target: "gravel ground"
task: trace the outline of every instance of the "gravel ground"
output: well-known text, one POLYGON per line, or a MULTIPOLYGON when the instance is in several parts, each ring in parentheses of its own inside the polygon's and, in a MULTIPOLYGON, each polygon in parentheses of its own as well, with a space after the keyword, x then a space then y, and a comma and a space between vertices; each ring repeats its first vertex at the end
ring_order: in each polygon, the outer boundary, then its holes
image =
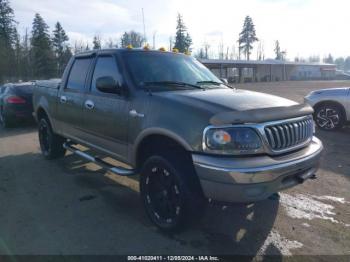
MULTIPOLYGON (((210 206, 201 222, 186 232, 175 235, 165 235, 158 231, 146 218, 139 200, 137 180, 107 174, 94 165, 70 154, 61 160, 47 161, 40 155, 35 126, 20 126, 6 130, 0 129, 0 254, 45 254, 49 255, 92 254, 205 254, 240 254, 253 256, 266 254, 287 255, 350 255, 350 128, 333 133, 317 131, 317 136, 324 142, 325 150, 317 180, 311 181, 280 194, 280 199, 272 199, 249 205, 239 205, 227 207, 210 206)), ((301 102, 304 96, 312 90, 325 87, 350 86, 350 82, 334 81, 336 82, 287 82, 237 85, 241 88, 275 94, 301 102)))

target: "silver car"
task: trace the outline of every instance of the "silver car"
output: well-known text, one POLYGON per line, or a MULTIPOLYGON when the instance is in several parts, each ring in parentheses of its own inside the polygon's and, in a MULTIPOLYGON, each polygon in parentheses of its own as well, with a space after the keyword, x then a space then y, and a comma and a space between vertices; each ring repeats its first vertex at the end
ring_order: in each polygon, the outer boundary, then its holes
POLYGON ((324 130, 336 130, 342 128, 346 123, 350 121, 350 87, 345 87, 341 88, 334 88, 318 90, 312 92, 305 97, 305 102, 311 105, 315 110, 314 114, 314 118, 316 123, 318 127, 324 130))

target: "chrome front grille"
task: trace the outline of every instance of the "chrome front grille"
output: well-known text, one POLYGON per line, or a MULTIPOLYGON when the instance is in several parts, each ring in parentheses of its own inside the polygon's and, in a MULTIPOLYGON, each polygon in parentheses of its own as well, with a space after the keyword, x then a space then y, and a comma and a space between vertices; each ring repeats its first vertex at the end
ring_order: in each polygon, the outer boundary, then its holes
POLYGON ((266 137, 271 149, 274 151, 279 151, 299 146, 306 143, 312 139, 313 133, 313 122, 312 117, 308 118, 290 122, 284 122, 277 124, 273 125, 265 126, 264 130, 265 130, 266 137))

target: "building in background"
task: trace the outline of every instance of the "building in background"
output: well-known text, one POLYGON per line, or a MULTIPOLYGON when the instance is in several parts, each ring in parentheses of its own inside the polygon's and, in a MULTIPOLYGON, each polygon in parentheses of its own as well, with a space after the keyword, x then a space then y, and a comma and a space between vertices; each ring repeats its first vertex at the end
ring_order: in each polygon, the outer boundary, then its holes
POLYGON ((336 79, 336 65, 332 64, 316 63, 301 63, 273 60, 256 61, 234 60, 203 59, 202 59, 200 61, 207 67, 217 76, 220 78, 225 78, 230 82, 234 83, 245 82, 257 82, 278 81, 301 80, 332 80, 336 79))

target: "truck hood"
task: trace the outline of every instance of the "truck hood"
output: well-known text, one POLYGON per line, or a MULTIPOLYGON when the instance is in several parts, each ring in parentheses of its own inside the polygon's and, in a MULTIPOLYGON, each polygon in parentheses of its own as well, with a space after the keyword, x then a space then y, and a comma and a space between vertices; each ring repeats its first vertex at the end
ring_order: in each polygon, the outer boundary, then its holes
POLYGON ((280 97, 262 93, 237 89, 211 89, 204 91, 195 90, 187 91, 165 92, 156 93, 157 96, 161 96, 195 108, 206 110, 212 113, 210 120, 211 124, 216 125, 244 123, 256 123, 289 118, 310 114, 312 114, 313 111, 311 107, 306 105, 300 105, 293 101, 280 97))
POLYGON ((308 96, 323 95, 346 95, 348 92, 350 88, 350 87, 342 87, 338 88, 331 88, 316 90, 310 93, 308 96))
POLYGON ((241 111, 259 108, 264 108, 296 105, 297 103, 293 101, 283 98, 263 93, 256 92, 243 90, 239 89, 209 89, 205 91, 193 90, 187 91, 161 92, 157 93, 158 95, 167 97, 167 98, 179 101, 182 103, 189 104, 195 107, 204 105, 208 108, 215 108, 220 110, 241 111))

